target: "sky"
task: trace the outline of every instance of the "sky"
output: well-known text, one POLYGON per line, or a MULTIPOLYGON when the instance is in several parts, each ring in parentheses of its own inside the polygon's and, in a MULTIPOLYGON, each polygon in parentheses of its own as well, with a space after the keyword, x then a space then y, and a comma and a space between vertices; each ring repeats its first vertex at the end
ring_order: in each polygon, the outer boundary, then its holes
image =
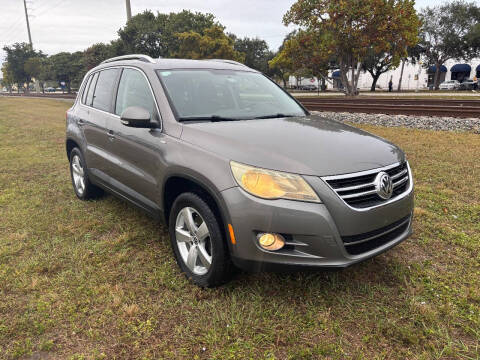
MULTIPOLYGON (((126 22, 125 0, 27 0, 34 49, 40 50, 49 55, 64 51, 72 52, 85 49, 94 43, 111 41, 117 37, 117 32, 126 22)), ((173 0, 131 0, 132 13, 136 14, 147 9, 164 13, 177 12, 186 9, 193 11, 213 13, 219 22, 225 26, 227 31, 235 34, 240 37, 257 37, 266 40, 272 50, 278 49, 287 33, 293 29, 282 25, 282 17, 295 0, 173 0)), ((28 42, 23 0, 0 0, 0 65, 3 61, 5 55, 2 49, 4 45, 10 45, 16 42, 28 42)), ((438 4, 439 0, 417 0, 417 9, 438 4)))

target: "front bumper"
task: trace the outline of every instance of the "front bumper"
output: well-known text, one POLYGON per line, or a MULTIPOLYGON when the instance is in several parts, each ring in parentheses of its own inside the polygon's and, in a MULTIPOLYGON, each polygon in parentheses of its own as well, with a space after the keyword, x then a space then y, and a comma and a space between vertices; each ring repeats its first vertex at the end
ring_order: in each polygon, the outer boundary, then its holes
POLYGON ((255 197, 236 187, 221 192, 228 209, 228 215, 235 232, 236 244, 231 246, 232 261, 240 268, 251 271, 278 270, 288 270, 299 267, 346 267, 375 256, 391 248, 408 238, 412 232, 413 196, 413 184, 400 200, 365 211, 359 211, 347 206, 323 180, 314 176, 305 178, 320 197, 323 203, 319 204, 285 200, 266 200, 255 197), (350 254, 344 243, 345 239, 361 234, 369 234, 408 217, 406 225, 395 232, 395 236, 375 247, 359 254, 350 254), (284 249, 274 252, 267 251, 259 247, 255 237, 261 232, 281 233, 286 237, 288 245, 284 249))

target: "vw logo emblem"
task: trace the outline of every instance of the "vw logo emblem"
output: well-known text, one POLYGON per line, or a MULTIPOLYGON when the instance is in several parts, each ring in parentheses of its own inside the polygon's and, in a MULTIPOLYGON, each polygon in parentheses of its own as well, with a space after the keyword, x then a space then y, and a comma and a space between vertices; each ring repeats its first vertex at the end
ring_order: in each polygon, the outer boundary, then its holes
POLYGON ((393 193, 393 183, 391 177, 385 172, 380 172, 376 177, 374 182, 375 188, 376 191, 379 197, 385 200, 387 200, 391 198, 393 193))

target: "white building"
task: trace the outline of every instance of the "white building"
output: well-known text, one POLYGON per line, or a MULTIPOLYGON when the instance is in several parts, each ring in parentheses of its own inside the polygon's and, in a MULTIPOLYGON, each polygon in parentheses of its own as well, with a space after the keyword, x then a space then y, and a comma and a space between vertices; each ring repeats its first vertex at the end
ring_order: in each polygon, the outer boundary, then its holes
MULTIPOLYGON (((427 89, 432 86, 435 72, 434 66, 428 69, 419 64, 413 65, 406 62, 404 70, 402 82, 402 90, 411 90, 420 89, 427 89)), ((480 58, 466 62, 451 60, 447 61, 441 69, 441 81, 458 79, 460 82, 464 79, 472 79, 476 77, 480 79, 480 58)), ((381 75, 377 82, 377 89, 382 90, 388 90, 388 84, 391 78, 393 85, 393 89, 396 90, 400 79, 401 69, 401 64, 398 68, 389 71, 381 75)), ((360 74, 358 86, 361 90, 370 90, 373 80, 371 76, 367 71, 360 74)), ((329 72, 329 76, 333 81, 333 85, 327 82, 327 89, 331 89, 338 88, 341 84, 338 70, 329 72)), ((299 85, 317 84, 317 79, 303 78, 297 85, 297 79, 291 76, 288 84, 292 86, 299 85)))

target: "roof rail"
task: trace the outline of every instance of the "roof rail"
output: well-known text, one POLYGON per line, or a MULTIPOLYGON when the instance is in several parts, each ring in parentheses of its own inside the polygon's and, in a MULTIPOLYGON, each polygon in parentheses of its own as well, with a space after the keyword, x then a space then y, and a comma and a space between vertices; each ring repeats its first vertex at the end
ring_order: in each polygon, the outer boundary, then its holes
POLYGON ((137 60, 145 62, 154 63, 156 63, 154 59, 147 55, 139 54, 129 54, 131 55, 126 55, 115 57, 105 60, 100 64, 103 64, 117 61, 128 60, 137 60))
POLYGON ((244 64, 233 60, 225 59, 203 59, 206 61, 213 61, 226 63, 230 64, 237 65, 245 67, 248 67, 244 64))

